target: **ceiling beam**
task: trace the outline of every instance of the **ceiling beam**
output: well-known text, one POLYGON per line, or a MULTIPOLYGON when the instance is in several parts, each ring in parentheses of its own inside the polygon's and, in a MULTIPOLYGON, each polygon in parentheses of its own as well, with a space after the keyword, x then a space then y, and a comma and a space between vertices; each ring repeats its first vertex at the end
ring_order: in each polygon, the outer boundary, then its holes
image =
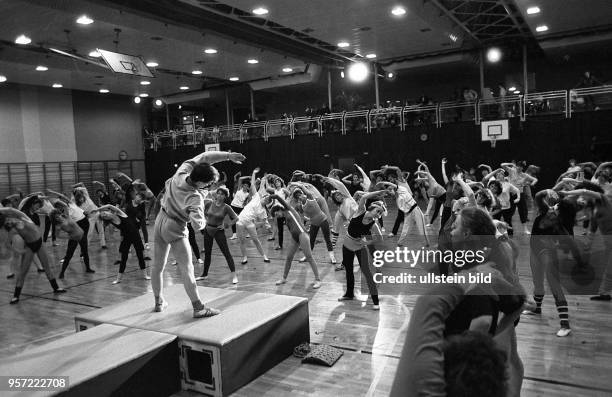
POLYGON ((439 0, 430 0, 432 4, 433 4, 456 24, 468 34, 474 40, 479 43, 481 42, 479 38, 463 23, 450 11, 443 5, 441 4, 439 0))

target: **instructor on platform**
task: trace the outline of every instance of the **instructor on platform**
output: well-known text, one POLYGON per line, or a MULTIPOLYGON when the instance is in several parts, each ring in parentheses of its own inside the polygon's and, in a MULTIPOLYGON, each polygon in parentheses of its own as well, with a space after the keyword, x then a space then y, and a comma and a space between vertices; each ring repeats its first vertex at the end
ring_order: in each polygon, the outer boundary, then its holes
POLYGON ((206 225, 204 210, 204 195, 199 190, 207 188, 219 179, 219 173, 212 164, 223 161, 231 161, 240 164, 246 157, 239 153, 215 151, 207 151, 183 163, 174 175, 165 182, 165 193, 161 201, 161 210, 157 216, 154 228, 154 260, 151 276, 152 287, 155 299, 155 312, 162 312, 168 304, 163 297, 163 280, 162 276, 170 249, 178 263, 186 292, 193 305, 193 318, 213 316, 220 313, 217 309, 207 308, 201 300, 197 290, 188 236, 187 224, 189 221, 195 230, 203 230, 206 225))

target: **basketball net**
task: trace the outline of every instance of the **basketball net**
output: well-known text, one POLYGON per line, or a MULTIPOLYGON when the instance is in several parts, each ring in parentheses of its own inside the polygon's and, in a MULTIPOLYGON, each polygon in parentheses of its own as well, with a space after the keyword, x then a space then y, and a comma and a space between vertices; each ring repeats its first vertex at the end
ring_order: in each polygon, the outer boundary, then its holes
POLYGON ((490 139, 491 147, 491 148, 495 148, 496 146, 496 141, 497 141, 496 137, 492 137, 491 141, 490 139))

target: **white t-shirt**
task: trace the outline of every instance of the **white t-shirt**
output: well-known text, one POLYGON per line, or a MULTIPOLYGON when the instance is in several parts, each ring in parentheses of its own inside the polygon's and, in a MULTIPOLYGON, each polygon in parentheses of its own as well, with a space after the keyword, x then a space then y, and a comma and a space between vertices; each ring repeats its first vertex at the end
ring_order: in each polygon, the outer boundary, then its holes
POLYGON ((261 196, 257 192, 238 215, 238 221, 242 224, 248 224, 253 223, 258 220, 265 220, 267 217, 267 213, 261 204, 261 196))
POLYGON ((68 212, 70 217, 73 221, 77 222, 85 218, 84 212, 83 209, 72 203, 68 203, 68 212))
POLYGON ((231 203, 231 207, 232 206, 240 208, 244 208, 245 206, 246 201, 249 196, 250 193, 247 191, 246 193, 244 190, 240 189, 234 194, 234 197, 231 203))

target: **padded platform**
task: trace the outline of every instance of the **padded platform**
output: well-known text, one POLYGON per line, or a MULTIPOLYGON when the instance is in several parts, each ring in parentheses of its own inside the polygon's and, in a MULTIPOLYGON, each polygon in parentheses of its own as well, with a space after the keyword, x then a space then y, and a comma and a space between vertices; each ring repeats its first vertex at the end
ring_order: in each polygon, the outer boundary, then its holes
POLYGON ((147 294, 118 304, 79 315, 74 320, 78 330, 104 323, 112 324, 171 334, 178 336, 181 355, 182 387, 216 395, 227 395, 249 382, 292 354, 293 348, 300 343, 309 341, 308 299, 303 298, 201 287, 197 287, 204 304, 223 310, 220 315, 203 319, 192 319, 192 310, 183 286, 179 284, 165 288, 164 295, 170 306, 162 313, 153 312, 153 295, 147 294))
POLYGON ((69 388, 59 391, 33 391, 1 392, 1 396, 48 396, 52 395, 65 396, 134 396, 138 395, 157 396, 166 396, 180 390, 178 363, 175 358, 178 353, 177 337, 168 334, 105 324, 28 350, 0 363, 0 373, 4 376, 69 376, 69 388))

